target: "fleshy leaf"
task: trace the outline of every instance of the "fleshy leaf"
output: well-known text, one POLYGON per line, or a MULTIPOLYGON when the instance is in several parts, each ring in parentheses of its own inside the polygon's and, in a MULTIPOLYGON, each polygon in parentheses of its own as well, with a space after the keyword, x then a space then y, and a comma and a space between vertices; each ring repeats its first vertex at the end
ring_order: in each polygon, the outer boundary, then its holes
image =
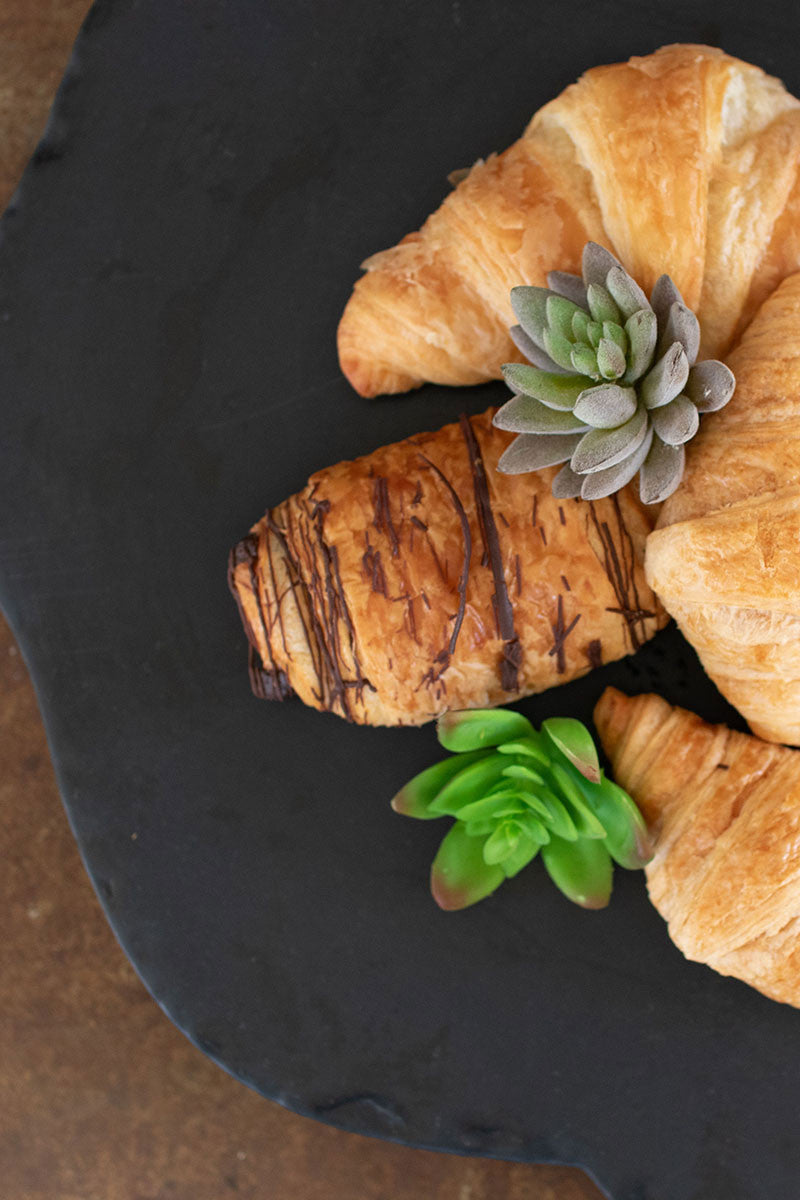
POLYGON ((683 297, 668 274, 663 274, 657 281, 652 291, 650 303, 656 315, 659 325, 663 325, 667 321, 671 307, 675 302, 683 304, 683 297))
MULTIPOLYGON (((611 339, 603 337, 600 341, 597 351, 598 368, 602 377, 609 380, 621 378, 627 367, 625 355, 619 345, 611 339)), ((607 321, 604 326, 608 325, 607 321)))
POLYGON ((588 327, 590 320, 589 314, 581 309, 573 313, 572 324, 571 322, 573 339, 583 343, 588 342, 588 327))
POLYGON ((575 472, 567 462, 554 478, 551 487, 553 496, 557 499, 570 499, 580 497, 583 484, 586 477, 575 472))
POLYGON ((680 393, 687 382, 689 371, 689 363, 682 345, 676 341, 655 364, 643 379, 640 385, 640 395, 647 409, 653 409, 668 403, 680 393))
POLYGON ((681 394, 668 404, 652 410, 651 417, 653 428, 657 436, 668 445, 673 446, 683 445, 695 435, 699 426, 699 416, 696 408, 688 397, 681 394))
POLYGON ((735 389, 735 378, 729 368, 724 364, 716 360, 706 360, 691 367, 685 392, 700 413, 716 411, 725 406, 731 398, 735 389))
POLYGON ((527 286, 520 286, 511 288, 510 297, 511 306, 522 328, 540 349, 545 349, 543 338, 543 333, 547 323, 546 312, 546 305, 549 293, 547 288, 527 286))
POLYGON ((516 738, 498 745, 497 750, 501 753, 509 755, 521 755, 530 758, 544 766, 548 765, 549 761, 548 756, 539 743, 538 736, 535 732, 522 738, 516 738))
POLYGON ((503 769, 503 775, 508 778, 520 780, 527 784, 544 785, 544 780, 541 775, 528 766, 520 763, 511 763, 503 769))
POLYGON ((640 497, 644 504, 660 503, 675 491, 682 477, 685 463, 685 446, 670 447, 658 437, 654 437, 650 450, 640 470, 640 497))
POLYGON ((683 347, 690 365, 695 362, 700 346, 700 328, 696 315, 685 305, 677 301, 671 306, 659 343, 659 348, 663 351, 676 342, 680 343, 683 347))
POLYGON ((429 806, 429 812, 433 814, 457 816, 463 808, 477 800, 483 798, 489 788, 502 778, 503 759, 496 755, 488 755, 480 761, 473 762, 466 766, 447 782, 429 806))
POLYGON ((545 437, 529 434, 522 434, 508 447, 499 460, 496 468, 500 473, 511 474, 521 474, 560 464, 569 458, 574 451, 582 435, 579 433, 571 435, 557 434, 545 437))
POLYGON ((587 287, 587 296, 590 312, 594 321, 601 323, 608 321, 613 321, 619 323, 624 321, 621 312, 610 294, 604 286, 593 283, 587 287))
POLYGON ((570 463, 572 469, 580 474, 588 473, 611 467, 633 453, 645 439, 648 429, 648 420, 646 411, 641 406, 630 420, 612 430, 591 430, 584 435, 573 454, 570 463))
POLYGON ((582 481, 580 492, 581 498, 585 500, 596 500, 613 494, 629 483, 635 476, 643 464, 649 451, 654 436, 653 429, 648 429, 644 440, 638 448, 630 455, 611 467, 582 476, 578 476, 582 481))
POLYGON ((629 342, 628 366, 621 380, 625 383, 635 383, 650 367, 655 350, 657 338, 657 321, 654 313, 648 310, 636 313, 626 322, 625 329, 629 342))
POLYGON ((568 299, 581 308, 585 308, 587 303, 586 288, 581 277, 573 274, 559 271, 550 271, 547 275, 547 286, 553 292, 568 299))
POLYGON ((603 323, 603 337, 613 342, 617 345, 624 355, 627 355, 628 349, 628 340, 624 328, 620 325, 614 322, 607 321, 603 323))
POLYGON ((582 255, 582 276, 584 284, 588 288, 590 284, 604 285, 609 272, 616 267, 621 267, 621 263, 609 250, 597 243, 589 241, 585 246, 582 255))
POLYGON ((587 326, 587 333, 591 347, 596 350, 603 335, 603 326, 601 322, 592 319, 587 326))
POLYGON ((437 721, 437 734, 440 744, 450 751, 462 754, 466 751, 473 751, 497 746, 511 739, 528 737, 535 732, 529 720, 520 713, 509 709, 491 709, 454 710, 442 714, 437 721))
POLYGON ((500 864, 506 858, 515 851, 519 843, 522 831, 518 823, 511 819, 498 824, 486 841, 483 848, 484 861, 490 864, 500 864))
POLYGON ((506 876, 500 866, 487 864, 484 859, 482 840, 468 835, 463 825, 457 822, 443 839, 431 868, 431 893, 440 908, 450 911, 464 908, 477 902, 494 892, 506 876))
POLYGON ((533 860, 539 851, 541 843, 525 833, 520 839, 516 850, 504 860, 501 866, 506 878, 512 878, 533 860))
POLYGON ((525 332, 521 325, 514 325, 509 329, 509 333, 515 345, 525 356, 532 365, 550 373, 559 374, 568 373, 551 360, 544 350, 537 346, 535 342, 525 332))
POLYGON ((543 860, 548 873, 555 884, 569 899, 585 908, 598 909, 606 906, 610 898, 613 880, 612 861, 601 840, 581 840, 573 844, 554 837, 541 851, 543 860))
POLYGON ((610 854, 619 865, 627 869, 639 869, 650 861, 654 852, 654 844, 641 813, 629 794, 610 780, 604 778, 594 797, 594 811, 607 833, 605 844, 610 854))
POLYGON ((552 331, 558 333, 570 341, 572 337, 572 324, 573 314, 583 311, 571 301, 559 295, 551 294, 547 302, 546 310, 548 325, 552 331))
POLYGON ((554 836, 560 837, 568 841, 575 841, 579 837, 579 832, 568 810, 562 800, 554 793, 548 789, 539 794, 539 798, 546 808, 548 826, 554 836))
POLYGON ((592 735, 583 723, 574 718, 547 718, 542 724, 542 730, 553 744, 576 768, 585 777, 595 783, 600 781, 600 770, 598 754, 592 735))
POLYGON ((606 837, 606 831, 588 803, 584 794, 584 786, 589 789, 594 789, 598 785, 588 782, 584 785, 572 776, 570 767, 554 763, 551 769, 553 779, 562 793, 565 799, 573 808, 578 819, 576 823, 582 835, 589 838, 602 838, 606 837))
POLYGON ((503 375, 508 386, 514 391, 539 400, 548 407, 556 410, 571 411, 578 397, 585 388, 586 380, 579 375, 568 375, 549 373, 527 364, 507 363, 502 366, 503 375))
POLYGON ((613 383, 604 383, 581 391, 574 405, 573 413, 577 419, 595 428, 604 429, 614 428, 630 419, 636 411, 637 401, 635 390, 631 388, 625 388, 613 383))
POLYGON ((555 433, 573 433, 588 429, 585 424, 579 421, 568 411, 559 411, 549 407, 531 396, 525 395, 517 395, 510 400, 495 414, 494 423, 497 427, 511 432, 548 434, 555 433))
POLYGON ((411 779, 396 795, 391 802, 391 807, 400 814, 420 819, 435 819, 443 814, 428 811, 429 806, 446 784, 467 765, 486 756, 486 751, 480 751, 451 758, 435 763, 411 779))
POLYGON ((600 377, 596 351, 585 344, 578 344, 572 348, 570 360, 572 368, 584 376, 594 379, 599 379, 600 377))
POLYGON ((572 364, 571 355, 573 347, 569 339, 557 332, 546 327, 543 332, 543 341, 544 349, 555 362, 565 368, 571 368, 572 364))
POLYGON ((643 290, 621 266, 615 266, 609 271, 605 282, 605 286, 609 292, 626 320, 641 310, 650 311, 650 304, 643 290))
POLYGON ((465 822, 475 822, 501 818, 524 812, 524 803, 516 798, 516 794, 512 792, 507 794, 489 795, 471 803, 460 810, 458 816, 459 820, 465 822))

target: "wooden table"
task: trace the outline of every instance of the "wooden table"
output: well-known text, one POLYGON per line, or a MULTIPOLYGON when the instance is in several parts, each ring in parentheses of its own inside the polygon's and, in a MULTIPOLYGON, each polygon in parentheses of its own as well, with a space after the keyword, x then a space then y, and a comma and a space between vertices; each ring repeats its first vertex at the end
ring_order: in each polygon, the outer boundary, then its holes
MULTIPOLYGON (((33 690, 12 633, 0 619, 0 910, 4 916, 0 961, 0 1175, 4 1200, 219 1200, 228 1194, 243 1200, 524 1200, 596 1200, 601 1194, 579 1170, 546 1166, 530 1167, 415 1151, 342 1133, 291 1114, 257 1096, 213 1065, 174 1028, 142 987, 106 923, 81 864, 58 795, 33 690)), ((4 205, 34 147, 87 5, 86 0, 0 0, 0 200, 4 205)))

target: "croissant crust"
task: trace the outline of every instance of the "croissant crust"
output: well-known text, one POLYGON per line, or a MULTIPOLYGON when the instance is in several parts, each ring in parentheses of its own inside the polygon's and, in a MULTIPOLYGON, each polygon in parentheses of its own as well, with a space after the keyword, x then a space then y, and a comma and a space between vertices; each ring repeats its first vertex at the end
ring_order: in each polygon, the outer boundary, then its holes
POLYGON ((674 45, 624 63, 594 68, 536 113, 521 138, 504 152, 479 161, 417 232, 368 260, 340 321, 338 341, 341 368, 362 396, 403 391, 422 383, 471 384, 499 376, 502 362, 520 358, 507 332, 515 320, 509 302, 510 288, 521 283, 543 285, 548 270, 577 270, 583 245, 589 238, 609 247, 648 292, 660 274, 669 273, 702 323, 705 357, 718 357, 782 278, 800 267, 800 104, 781 85, 758 68, 704 45, 674 45))
POLYGON ((251 645, 251 679, 258 694, 281 700, 295 691, 306 703, 365 724, 420 724, 446 709, 496 705, 570 679, 640 647, 666 621, 643 577, 643 547, 654 518, 629 489, 599 502, 557 501, 550 492, 554 469, 523 476, 502 475, 494 468, 510 437, 491 425, 492 411, 383 448, 363 458, 318 472, 303 490, 266 514, 231 554, 230 579, 251 645))
POLYGON ((800 1007, 800 752, 766 743, 754 737, 708 724, 689 711, 673 707, 655 694, 629 698, 609 687, 596 706, 594 720, 618 783, 631 793, 656 836, 656 852, 646 871, 650 899, 668 924, 670 937, 688 958, 707 964, 720 973, 739 978, 774 999, 800 1007))

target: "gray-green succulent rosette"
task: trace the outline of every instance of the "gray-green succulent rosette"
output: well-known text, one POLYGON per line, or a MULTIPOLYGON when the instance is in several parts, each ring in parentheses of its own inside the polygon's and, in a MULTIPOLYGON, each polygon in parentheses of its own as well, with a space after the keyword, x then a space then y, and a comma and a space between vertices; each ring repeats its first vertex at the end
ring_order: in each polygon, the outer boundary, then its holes
POLYGON ((516 395, 498 410, 494 422, 499 428, 520 434, 501 457, 497 470, 513 475, 565 463, 551 485, 554 497, 596 499, 615 493, 639 474, 640 496, 646 505, 661 502, 676 489, 684 471, 685 446, 698 430, 700 414, 718 410, 730 400, 735 387, 734 375, 723 363, 713 360, 696 361, 700 345, 700 325, 668 275, 661 275, 649 298, 608 250, 590 241, 583 250, 582 277, 557 271, 547 274, 548 288, 521 286, 511 290, 511 303, 520 324, 511 329, 511 336, 530 364, 509 363, 503 366, 504 379, 516 395))
POLYGON ((422 820, 451 816, 456 821, 443 839, 431 869, 431 894, 442 909, 462 909, 493 893, 505 879, 514 877, 539 854, 551 879, 569 899, 587 908, 603 908, 611 898, 613 861, 628 869, 639 869, 651 859, 653 850, 644 819, 630 796, 602 773, 592 736, 582 723, 572 718, 548 718, 538 733, 524 715, 505 709, 448 712, 437 720, 438 741, 453 754, 414 777, 391 801, 396 812, 422 820))

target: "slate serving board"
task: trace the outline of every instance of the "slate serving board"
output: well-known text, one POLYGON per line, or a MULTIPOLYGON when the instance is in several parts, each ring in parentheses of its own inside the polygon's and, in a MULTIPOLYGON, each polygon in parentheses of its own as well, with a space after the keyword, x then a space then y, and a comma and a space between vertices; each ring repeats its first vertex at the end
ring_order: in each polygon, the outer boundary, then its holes
MULTIPOLYGON (((3 221, 0 254, 0 597, 34 676, 66 805, 90 874, 117 935, 152 993, 189 1037, 240 1079, 291 1108, 348 1129, 448 1151, 583 1164, 615 1200, 736 1200, 793 1195, 799 1173, 800 1015, 682 958, 646 897, 642 876, 619 872, 612 907, 589 915, 563 901, 535 866, 472 911, 443 915, 427 896, 427 870, 443 829, 397 818, 387 799, 438 753, 433 730, 364 730, 300 706, 259 703, 248 691, 244 639, 224 580, 227 551, 264 509, 300 487, 313 469, 498 402, 504 388, 426 389, 405 398, 368 402, 354 395, 336 368, 334 329, 361 259, 417 226, 447 191, 446 173, 514 140, 532 112, 586 68, 678 40, 706 40, 760 64, 800 91, 793 5, 586 3, 323 0, 100 0, 87 20, 45 136, 3 221)), ((738 724, 674 629, 666 631, 636 657, 519 706, 536 722, 556 710, 586 719, 605 684, 659 692, 710 717, 738 724)))

